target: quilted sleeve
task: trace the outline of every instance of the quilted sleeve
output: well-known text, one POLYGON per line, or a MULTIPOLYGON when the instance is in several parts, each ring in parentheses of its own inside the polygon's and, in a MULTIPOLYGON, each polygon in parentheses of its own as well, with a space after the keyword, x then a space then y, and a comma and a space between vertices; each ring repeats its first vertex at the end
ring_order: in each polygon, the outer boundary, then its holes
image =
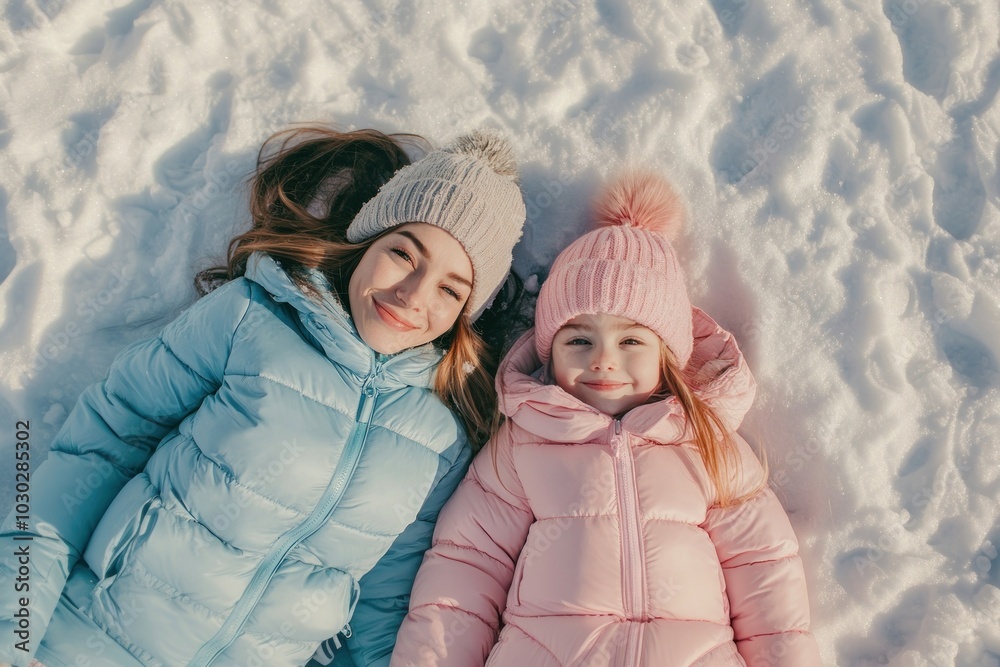
POLYGON ((426 554, 415 581, 408 613, 400 630, 391 663, 393 667, 470 666, 483 665, 496 640, 516 562, 534 518, 516 473, 509 428, 507 424, 476 458, 467 475, 443 510, 434 534, 433 546, 426 554))
MULTIPOLYGON (((705 526, 715 545, 723 569, 737 649, 749 667, 796 667, 821 664, 818 647, 810 629, 809 605, 803 568, 798 553, 798 543, 785 511, 771 489, 766 487, 744 503, 731 507, 710 509, 705 526)), ((747 444, 736 435, 745 471, 744 479, 752 479, 761 473, 760 465, 747 444)))
POLYGON ((47 457, 31 475, 30 519, 25 523, 12 511, 0 527, 0 586, 12 591, 14 578, 21 576, 29 585, 16 596, 4 594, 0 600, 0 661, 23 667, 29 664, 41 640, 69 574, 81 556, 99 520, 122 487, 143 468, 160 440, 220 385, 233 335, 249 308, 249 283, 238 279, 200 300, 165 328, 158 337, 130 345, 116 357, 105 380, 86 389, 57 434, 47 457), (18 634, 22 614, 30 616, 30 633, 18 634), (29 548, 30 557, 19 563, 17 552, 29 548))

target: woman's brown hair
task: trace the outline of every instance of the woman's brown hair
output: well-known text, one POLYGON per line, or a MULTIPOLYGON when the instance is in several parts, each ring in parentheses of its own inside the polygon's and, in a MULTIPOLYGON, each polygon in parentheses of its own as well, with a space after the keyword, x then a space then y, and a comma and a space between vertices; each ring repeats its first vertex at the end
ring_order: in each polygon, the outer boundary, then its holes
MULTIPOLYGON (((305 292, 315 295, 315 289, 305 276, 308 269, 317 270, 327 277, 342 307, 349 312, 348 283, 365 252, 379 237, 352 244, 345 239, 348 227, 360 210, 399 169, 411 163, 403 145, 410 142, 426 150, 426 141, 414 134, 386 134, 370 129, 342 132, 320 126, 305 126, 278 132, 266 140, 258 154, 255 173, 249 180, 251 229, 230 240, 226 265, 201 271, 194 282, 202 295, 220 283, 244 275, 249 255, 260 250, 278 261, 305 292)), ((462 313, 452 330, 434 342, 445 353, 436 376, 435 391, 460 418, 476 451, 487 439, 497 406, 493 382, 496 364, 487 344, 462 313)))
POLYGON ((737 505, 747 500, 763 488, 767 482, 767 463, 764 457, 761 476, 748 491, 739 494, 737 486, 744 486, 742 466, 738 449, 730 430, 714 410, 697 395, 678 368, 677 360, 667 345, 661 341, 661 371, 665 390, 677 398, 685 414, 690 430, 691 439, 697 447, 710 478, 716 489, 718 506, 727 507, 737 505))

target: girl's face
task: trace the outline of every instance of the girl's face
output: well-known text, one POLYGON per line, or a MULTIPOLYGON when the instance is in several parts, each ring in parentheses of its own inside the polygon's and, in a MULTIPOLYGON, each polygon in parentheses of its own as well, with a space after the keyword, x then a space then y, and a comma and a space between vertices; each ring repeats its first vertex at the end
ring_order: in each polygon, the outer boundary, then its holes
POLYGON ((554 338, 551 358, 556 384, 571 395, 606 414, 616 416, 646 402, 661 385, 660 339, 653 331, 628 319, 607 314, 577 315, 557 332, 554 338))
POLYGON ((350 279, 348 289, 350 311, 360 336, 368 346, 379 353, 392 354, 432 341, 452 329, 471 293, 474 269, 462 245, 446 231, 433 225, 418 222, 400 225, 374 242, 365 253, 350 279))

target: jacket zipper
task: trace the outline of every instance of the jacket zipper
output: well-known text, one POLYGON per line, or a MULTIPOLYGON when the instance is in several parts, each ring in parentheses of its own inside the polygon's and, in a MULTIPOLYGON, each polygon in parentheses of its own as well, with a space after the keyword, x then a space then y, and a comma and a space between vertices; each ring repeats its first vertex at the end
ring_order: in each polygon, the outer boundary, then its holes
POLYGON ((370 421, 378 393, 374 382, 381 369, 382 360, 376 360, 373 370, 364 380, 355 424, 342 456, 327 488, 314 509, 304 521, 281 537, 265 556, 243 594, 222 626, 211 640, 204 644, 189 663, 189 667, 207 667, 238 637, 246 621, 255 608, 281 563, 291 548, 317 531, 327 520, 339 503, 356 468, 370 427, 370 421))
POLYGON ((642 543, 641 526, 638 510, 637 485, 635 475, 633 454, 629 445, 627 433, 622 434, 621 421, 617 418, 614 422, 614 433, 611 438, 616 459, 623 538, 623 564, 626 570, 623 577, 623 603, 628 625, 626 646, 625 665, 638 665, 639 641, 640 626, 636 621, 646 619, 644 587, 644 565, 642 561, 642 543))

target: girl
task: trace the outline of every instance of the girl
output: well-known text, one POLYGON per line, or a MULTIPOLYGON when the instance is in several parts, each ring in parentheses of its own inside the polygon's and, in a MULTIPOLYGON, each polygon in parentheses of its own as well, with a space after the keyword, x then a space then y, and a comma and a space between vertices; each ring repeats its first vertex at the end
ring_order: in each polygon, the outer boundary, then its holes
POLYGON ((735 431, 753 399, 755 383, 732 336, 689 302, 677 258, 664 233, 677 232, 682 211, 667 184, 653 176, 626 175, 598 199, 597 220, 606 226, 582 236, 559 255, 538 297, 534 330, 516 342, 497 372, 501 411, 507 418, 445 508, 417 578, 393 656, 392 665, 490 665, 498 667, 753 665, 812 667, 821 664, 809 624, 806 591, 795 536, 753 453, 735 431))
POLYGON ((3 563, 0 661, 26 666, 35 654, 48 667, 75 665, 303 665, 322 641, 344 629, 348 656, 358 665, 387 664, 415 573, 440 508, 458 483, 491 421, 491 379, 482 341, 471 327, 505 280, 525 217, 513 153, 500 133, 476 131, 410 165, 398 138, 367 130, 344 134, 316 129, 275 135, 262 149, 252 187, 252 229, 231 242, 227 268, 201 276, 231 279, 185 312, 155 339, 131 345, 116 358, 106 380, 85 391, 32 480, 30 528, 15 524, 13 512, 2 527, 3 558, 26 547, 30 592, 12 595, 17 561, 3 563), (283 141, 275 156, 264 154, 274 140, 283 141))

